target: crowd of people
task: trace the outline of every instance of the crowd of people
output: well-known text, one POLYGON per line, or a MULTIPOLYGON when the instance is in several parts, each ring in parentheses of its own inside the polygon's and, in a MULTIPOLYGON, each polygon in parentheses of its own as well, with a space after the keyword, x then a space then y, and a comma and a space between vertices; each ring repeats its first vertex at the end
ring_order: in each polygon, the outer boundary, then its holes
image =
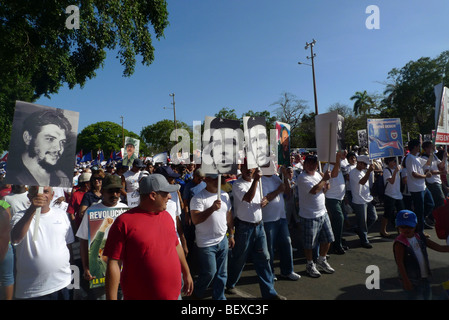
POLYGON ((384 206, 380 232, 383 237, 393 236, 386 230, 389 224, 399 227, 400 232, 394 247, 396 263, 407 294, 418 288, 428 298, 428 282, 422 283, 430 271, 425 247, 448 252, 449 246, 437 245, 426 237, 425 230, 440 223, 433 213, 446 204, 448 198, 447 153, 442 149, 435 150, 433 143, 411 140, 406 156, 371 160, 365 148, 336 152, 336 161, 322 165, 314 153, 292 154, 290 167, 280 166, 276 174, 264 175, 258 168, 249 168, 246 160, 240 164, 237 174, 205 174, 200 165, 192 163, 176 165, 147 162, 135 158, 129 167, 120 162, 108 164, 105 168, 85 165, 75 167, 72 188, 42 188, 3 184, 0 193, 0 286, 2 299, 70 299, 71 267, 74 263, 70 246, 79 242, 83 283, 88 299, 165 299, 173 300, 188 296, 200 299, 205 297, 209 287, 213 299, 221 300, 238 292, 237 285, 249 256, 252 260, 263 299, 286 300, 275 289, 276 277, 296 281, 302 277, 294 271, 291 229, 298 230, 304 255, 307 261, 305 269, 307 275, 315 279, 323 273, 331 274, 335 271, 328 261, 328 254, 345 254, 348 248, 343 237, 343 230, 354 230, 360 239, 360 246, 367 249, 373 248, 367 234, 378 218, 377 207, 384 206), (94 238, 89 233, 89 212, 114 208, 125 211, 116 217, 105 217, 94 238), (405 234, 415 228, 417 251, 409 248, 415 233, 405 234), (275 272, 274 255, 279 254, 280 272, 275 272), (89 282, 102 279, 104 285, 89 287, 89 282), (355 214, 355 224, 350 226, 349 214, 355 214))

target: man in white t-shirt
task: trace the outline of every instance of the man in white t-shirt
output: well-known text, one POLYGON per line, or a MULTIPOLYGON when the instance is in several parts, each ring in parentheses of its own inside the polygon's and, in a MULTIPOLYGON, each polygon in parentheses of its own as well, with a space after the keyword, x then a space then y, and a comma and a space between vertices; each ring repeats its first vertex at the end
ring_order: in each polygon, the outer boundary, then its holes
POLYGON ((304 170, 299 176, 297 180, 299 203, 300 229, 304 248, 304 252, 307 262, 306 267, 306 271, 309 276, 316 278, 321 276, 320 270, 326 273, 332 273, 336 271, 327 263, 326 256, 330 248, 331 243, 335 240, 333 235, 331 223, 325 205, 325 192, 328 188, 328 182, 331 176, 329 170, 322 174, 317 172, 318 166, 318 160, 316 156, 308 155, 304 162, 304 170), (313 249, 320 245, 319 250, 319 254, 316 264, 313 260, 313 249))
POLYGON ((194 295, 198 298, 203 298, 205 291, 213 280, 212 291, 212 299, 217 300, 227 300, 224 294, 227 277, 228 253, 228 247, 232 248, 234 245, 234 232, 233 219, 231 211, 231 203, 229 195, 222 190, 218 199, 218 175, 214 174, 207 174, 205 180, 206 185, 205 189, 194 195, 190 202, 190 209, 192 221, 195 225, 195 230, 198 260, 200 272, 194 286, 194 295), (229 240, 226 236, 227 231, 229 232, 229 240))
MULTIPOLYGON (((95 211, 100 211, 106 209, 119 209, 123 212, 127 210, 128 206, 120 201, 120 196, 123 185, 120 177, 115 175, 106 175, 102 183, 101 193, 102 193, 101 201, 93 204, 88 208, 82 220, 76 235, 80 240, 80 252, 82 263, 84 280, 90 281, 96 278, 102 278, 105 276, 107 260, 101 255, 104 245, 102 247, 99 243, 105 243, 105 236, 109 228, 112 224, 117 215, 113 218, 105 218, 103 223, 96 235, 95 239, 91 239, 91 249, 89 253, 89 213, 95 211), (97 245, 98 251, 92 250, 94 242, 97 245)), ((87 294, 89 299, 102 300, 106 298, 103 287, 91 289, 88 289, 87 283, 83 283, 86 287, 87 294)))
POLYGON ((383 170, 383 183, 385 184, 384 199, 383 197, 384 207, 384 214, 381 221, 381 226, 380 233, 382 237, 389 237, 389 234, 386 229, 389 222, 394 223, 395 215, 395 209, 397 213, 405 208, 403 201, 403 196, 400 188, 401 184, 401 179, 400 174, 401 166, 397 162, 396 156, 383 159, 386 166, 383 170))
MULTIPOLYGON (((184 251, 185 256, 187 257, 189 252, 186 239, 183 230, 181 219, 182 210, 181 203, 182 199, 179 190, 170 193, 171 198, 168 200, 167 205, 166 211, 170 214, 174 222, 175 229, 178 235, 178 239, 182 246, 184 251)), ((176 184, 176 179, 180 177, 181 175, 173 171, 170 166, 161 166, 156 169, 156 173, 162 174, 166 178, 168 183, 172 185, 176 184)))
POLYGON ((336 162, 334 163, 326 164, 323 168, 324 172, 328 170, 331 172, 331 177, 329 181, 329 188, 325 194, 325 205, 330 217, 333 232, 335 240, 332 245, 332 252, 339 254, 345 254, 345 250, 346 246, 343 246, 342 237, 344 222, 344 214, 345 210, 343 200, 345 196, 346 189, 345 180, 341 168, 346 156, 346 151, 342 151, 336 153, 336 162))
POLYGON ((412 140, 407 144, 410 152, 406 157, 407 183, 408 189, 411 195, 415 214, 416 214, 418 220, 417 229, 418 232, 423 232, 425 225, 425 217, 432 213, 434 206, 434 202, 430 191, 427 189, 425 180, 432 177, 432 173, 430 171, 424 172, 425 161, 417 157, 420 150, 420 144, 418 140, 412 140))
POLYGON ((262 176, 261 180, 262 184, 263 195, 267 198, 268 204, 262 208, 263 222, 267 240, 267 244, 270 255, 270 263, 273 274, 275 274, 274 267, 274 251, 276 245, 280 256, 280 261, 281 277, 292 280, 297 280, 301 277, 293 271, 293 257, 290 234, 289 232, 284 199, 284 193, 288 194, 290 191, 290 186, 285 168, 281 167, 283 170, 283 181, 276 175, 262 176))
POLYGON ((248 169, 246 158, 244 162, 241 166, 241 176, 233 184, 232 191, 234 203, 235 227, 235 245, 231 252, 229 263, 228 278, 227 285, 228 293, 235 293, 235 286, 239 279, 249 254, 251 254, 258 277, 259 285, 263 299, 277 299, 284 300, 287 298, 278 295, 274 287, 274 279, 269 262, 270 256, 268 251, 265 232, 263 227, 262 216, 262 208, 267 205, 267 198, 261 196, 260 187, 261 172, 257 169, 248 169))
POLYGON ((12 222, 11 241, 15 247, 16 253, 16 268, 15 297, 19 299, 69 300, 69 292, 67 287, 71 282, 70 253, 69 246, 74 240, 73 232, 66 212, 60 209, 49 207, 54 194, 51 187, 44 187, 42 194, 38 193, 38 187, 29 187, 29 196, 31 204, 26 210, 18 212, 14 215, 12 222), (36 220, 35 213, 37 208, 41 208, 38 230, 35 240, 33 238, 36 220))
MULTIPOLYGON (((424 168, 425 173, 428 169, 432 175, 428 178, 426 178, 426 185, 432 195, 433 200, 436 208, 445 205, 445 198, 442 185, 441 174, 445 169, 445 165, 447 157, 447 153, 446 152, 442 162, 435 154, 435 149, 433 143, 430 141, 425 141, 422 146, 424 153, 421 158, 425 160, 426 164, 424 168)), ((430 214, 428 217, 433 225, 434 223, 433 218, 430 214)))
POLYGON ((145 166, 142 161, 143 160, 138 159, 134 159, 131 169, 124 173, 123 175, 125 178, 125 182, 126 186, 125 187, 127 194, 129 194, 135 191, 138 191, 139 185, 139 181, 141 177, 141 170, 146 167, 145 166))
POLYGON ((372 202, 373 198, 370 191, 369 181, 371 177, 371 174, 374 170, 374 165, 370 163, 368 155, 359 155, 357 158, 357 164, 355 168, 350 171, 349 178, 351 188, 353 207, 357 222, 357 232, 361 242, 361 246, 364 248, 372 248, 372 246, 369 242, 367 235, 370 228, 377 220, 377 214, 375 206, 372 202))
POLYGON ((28 197, 28 192, 26 189, 25 185, 12 185, 10 194, 5 196, 4 199, 11 207, 10 206, 11 217, 13 217, 16 212, 24 211, 25 210, 31 205, 30 201, 28 197))

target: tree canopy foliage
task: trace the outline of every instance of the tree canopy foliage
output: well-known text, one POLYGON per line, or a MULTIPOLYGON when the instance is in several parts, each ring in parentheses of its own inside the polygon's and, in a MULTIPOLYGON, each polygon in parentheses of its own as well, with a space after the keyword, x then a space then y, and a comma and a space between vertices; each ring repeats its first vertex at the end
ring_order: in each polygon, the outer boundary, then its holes
POLYGON ((0 139, 0 149, 6 149, 9 144, 10 132, 14 111, 14 101, 19 100, 33 102, 41 96, 49 96, 58 92, 62 85, 67 84, 70 89, 77 85, 84 86, 87 80, 96 77, 95 71, 103 65, 107 51, 117 51, 117 57, 123 66, 123 76, 129 77, 133 74, 136 62, 136 56, 140 56, 142 64, 149 65, 154 61, 154 48, 152 44, 152 32, 157 39, 161 38, 168 23, 167 4, 165 0, 136 0, 132 1, 118 0, 78 0, 48 1, 2 0, 0 6, 0 75, 0 123, 5 130, 0 139), (78 6, 80 19, 79 29, 70 29, 66 27, 66 20, 69 16, 65 10, 70 5, 78 6))
MULTIPOLYGON (((168 152, 178 143, 175 141, 170 141, 170 137, 171 133, 175 131, 175 126, 172 120, 165 119, 157 122, 153 124, 147 126, 142 129, 140 134, 141 140, 147 145, 149 153, 148 155, 168 151, 168 152)), ((181 129, 186 130, 192 139, 192 129, 185 123, 177 120, 177 129, 180 131, 177 133, 181 134, 181 129)))
MULTIPOLYGON (((122 128, 121 126, 113 122, 106 121, 104 122, 98 122, 87 126, 78 134, 77 145, 77 152, 82 149, 84 153, 94 151, 103 150, 106 157, 113 151, 117 152, 124 147, 123 142, 123 138, 127 136, 140 139, 139 135, 135 133, 122 128)), ((140 142, 139 152, 147 154, 148 150, 145 143, 140 142)))

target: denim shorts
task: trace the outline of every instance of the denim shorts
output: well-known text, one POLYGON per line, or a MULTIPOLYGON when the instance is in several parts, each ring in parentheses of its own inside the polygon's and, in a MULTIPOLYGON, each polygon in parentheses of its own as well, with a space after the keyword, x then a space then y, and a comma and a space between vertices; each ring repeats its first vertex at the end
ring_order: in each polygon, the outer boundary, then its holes
POLYGON ((11 244, 9 244, 8 247, 8 251, 4 259, 0 264, 0 286, 5 286, 3 287, 9 286, 14 284, 14 259, 13 250, 11 244))

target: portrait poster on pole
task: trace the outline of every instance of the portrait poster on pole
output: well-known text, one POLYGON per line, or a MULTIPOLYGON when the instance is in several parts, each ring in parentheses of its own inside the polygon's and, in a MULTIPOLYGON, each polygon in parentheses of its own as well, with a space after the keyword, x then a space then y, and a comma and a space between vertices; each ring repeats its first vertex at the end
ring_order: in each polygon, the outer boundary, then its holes
MULTIPOLYGON (((38 186, 38 193, 43 193, 45 186, 68 188, 72 188, 73 171, 75 166, 76 146, 79 117, 79 113, 72 111, 19 101, 16 101, 12 127, 8 158, 6 180, 7 184, 34 186, 38 186)), ((38 236, 41 207, 35 210, 33 241, 36 241, 38 236)))
POLYGON ((370 159, 393 157, 402 156, 404 155, 401 127, 401 123, 399 118, 392 118, 388 119, 367 119, 367 128, 369 144, 368 145, 370 159))
POLYGON ((320 114, 315 117, 315 125, 316 127, 315 132, 317 148, 317 152, 318 160, 322 162, 336 162, 336 152, 340 150, 344 147, 344 143, 343 124, 344 118, 339 115, 337 111, 333 111, 328 113, 320 114))
POLYGON ((365 129, 361 129, 363 130, 357 130, 358 141, 360 149, 361 148, 368 148, 368 141, 367 130, 365 129))
POLYGON ((125 137, 125 142, 123 158, 122 163, 125 166, 132 167, 132 165, 135 159, 138 159, 139 155, 140 140, 135 138, 129 137, 125 137))
POLYGON ((278 165, 282 165, 286 167, 291 166, 290 155, 290 125, 286 123, 280 122, 276 122, 276 137, 278 149, 277 151, 278 155, 278 165))
POLYGON ((89 281, 89 287, 92 288, 101 287, 105 285, 105 275, 106 271, 107 257, 102 255, 110 227, 116 218, 124 212, 128 210, 128 207, 112 208, 107 207, 102 204, 97 204, 95 209, 89 209, 84 213, 88 215, 88 252, 89 270, 91 274, 95 278, 89 281))
POLYGON ((243 133, 240 127, 240 120, 225 119, 216 117, 205 116, 204 129, 202 140, 203 147, 201 165, 204 172, 208 174, 237 174, 239 152, 243 147, 243 133))
POLYGON ((17 101, 14 114, 7 166, 6 180, 8 184, 35 186, 45 186, 71 188, 75 164, 76 146, 79 117, 79 112, 60 109, 19 101, 17 101))
POLYGON ((269 140, 266 127, 266 121, 265 117, 243 117, 243 122, 245 142, 245 146, 248 168, 250 169, 254 168, 267 167, 270 165, 271 156, 269 146, 269 140))

